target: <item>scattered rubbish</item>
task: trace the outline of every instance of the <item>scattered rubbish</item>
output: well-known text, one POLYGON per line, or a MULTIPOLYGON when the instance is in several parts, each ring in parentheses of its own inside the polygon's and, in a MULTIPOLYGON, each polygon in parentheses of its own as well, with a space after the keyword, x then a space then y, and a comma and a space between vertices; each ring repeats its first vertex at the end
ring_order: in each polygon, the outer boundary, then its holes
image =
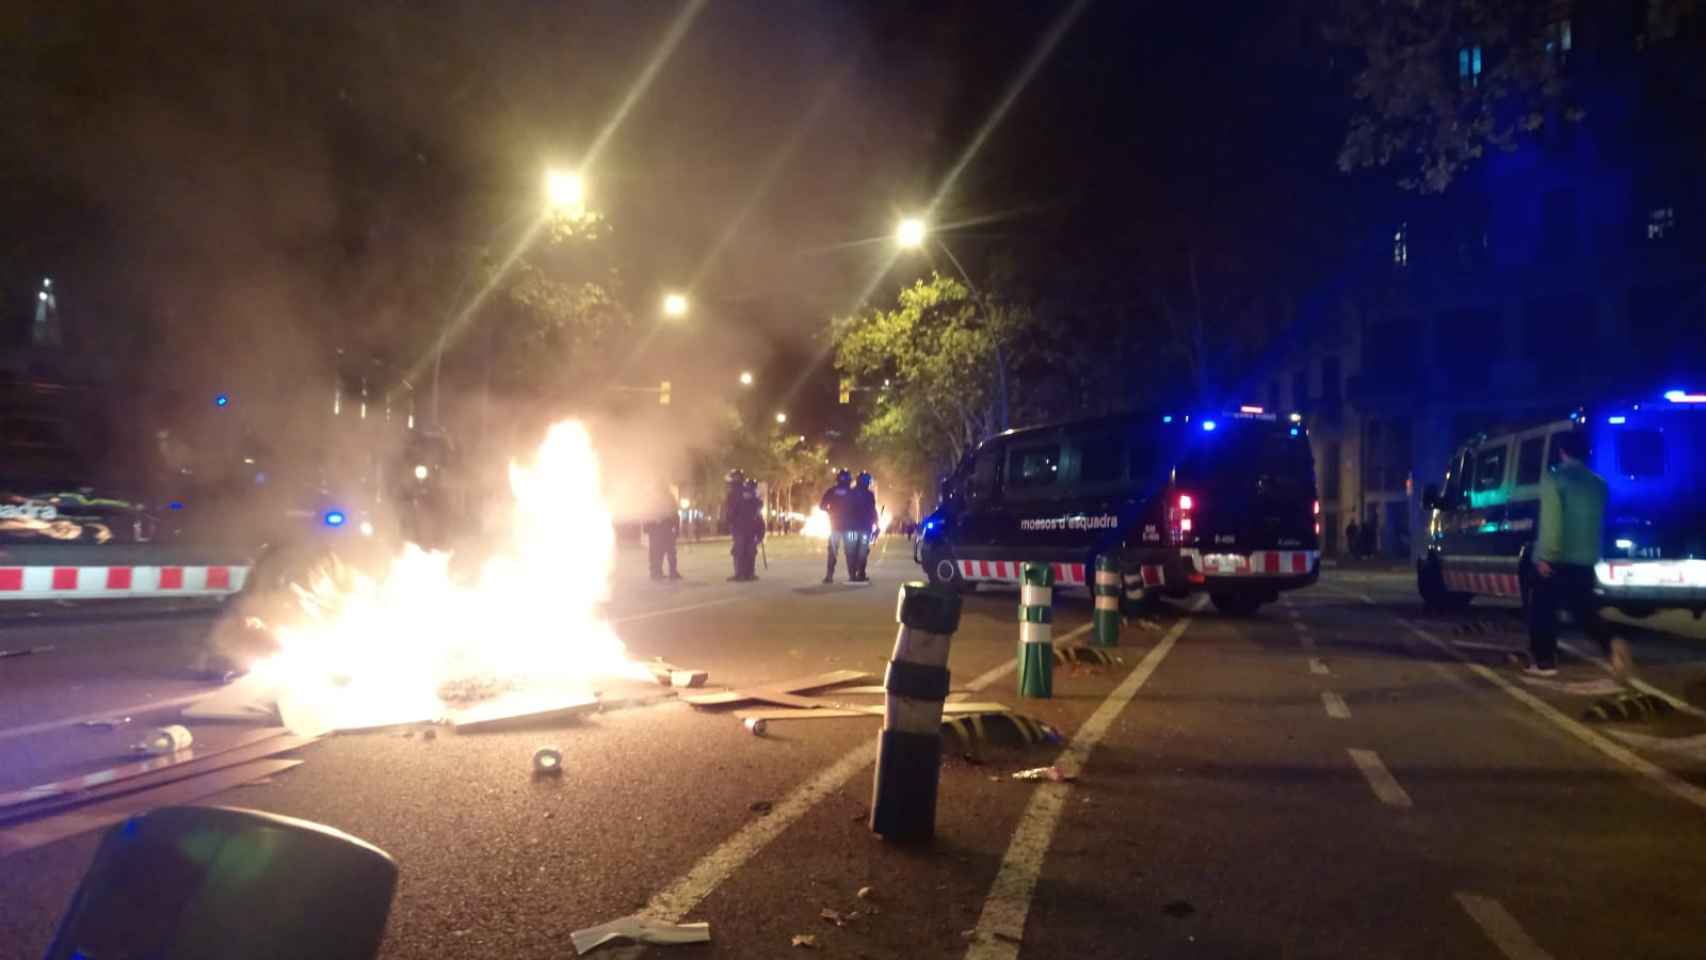
POLYGON ((810 691, 850 684, 864 684, 872 682, 877 678, 863 671, 842 670, 756 687, 721 691, 684 697, 686 702, 696 707, 732 705, 757 700, 795 706, 802 698, 797 695, 810 691))
POLYGON ((755 801, 749 805, 749 811, 761 814, 767 814, 773 810, 773 803, 769 801, 755 801))
POLYGON ((742 721, 745 729, 755 736, 762 737, 767 735, 768 726, 768 722, 765 718, 749 717, 742 721))
POLYGON ((43 645, 34 647, 0 650, 0 659, 19 657, 51 652, 55 649, 54 645, 43 645))
POLYGON ((640 943, 665 946, 709 942, 711 938, 708 922, 677 924, 636 915, 570 933, 570 938, 576 953, 583 955, 600 946, 616 940, 628 940, 640 943))
POLYGON ((1181 900, 1177 900, 1167 903, 1161 911, 1171 917, 1182 918, 1189 916, 1195 912, 1194 906, 1187 901, 1181 900))
POLYGON ((86 729, 103 730, 110 730, 132 723, 132 718, 128 716, 105 719, 83 721, 78 725, 86 729))
POLYGON ((452 712, 449 717, 451 724, 460 732, 514 723, 529 724, 549 721, 595 711, 600 707, 597 695, 573 694, 568 695, 547 691, 526 691, 512 690, 452 712))
POLYGON ((1046 780, 1057 782, 1068 782, 1077 780, 1077 775, 1063 771, 1057 766, 1049 766, 1028 769, 1016 772, 1011 775, 1011 779, 1035 781, 1046 780))
POLYGON ((829 908, 823 908, 820 912, 820 918, 832 923, 838 927, 844 926, 857 915, 856 913, 844 914, 839 911, 829 908))
POLYGON ((792 937, 791 944, 793 947, 809 949, 816 949, 817 945, 816 936, 811 934, 797 934, 792 937))
POLYGON ((1060 663, 1079 663, 1088 662, 1102 664, 1111 664, 1114 659, 1114 654, 1110 653, 1107 649, 1085 645, 1077 644, 1073 645, 1055 645, 1054 650, 1054 659, 1060 663))
POLYGON ((861 886, 856 893, 856 898, 863 900, 870 900, 874 895, 874 891, 872 887, 868 886, 861 886))
POLYGON ((562 755, 559 749, 551 746, 541 746, 532 754, 532 768, 535 776, 553 776, 562 774, 563 765, 562 755))
POLYGON ((155 729, 144 736, 143 740, 132 748, 134 752, 144 753, 154 756, 164 756, 187 748, 193 743, 193 736, 187 728, 181 725, 171 725, 155 729))
POLYGON ((978 931, 974 928, 961 931, 960 935, 962 939, 969 941, 976 940, 978 931))
POLYGON ((701 670, 673 670, 669 675, 670 686, 681 688, 696 688, 704 686, 708 678, 708 672, 701 670))
POLYGON ((433 728, 429 727, 421 730, 421 738, 428 741, 435 740, 437 736, 437 731, 433 728))

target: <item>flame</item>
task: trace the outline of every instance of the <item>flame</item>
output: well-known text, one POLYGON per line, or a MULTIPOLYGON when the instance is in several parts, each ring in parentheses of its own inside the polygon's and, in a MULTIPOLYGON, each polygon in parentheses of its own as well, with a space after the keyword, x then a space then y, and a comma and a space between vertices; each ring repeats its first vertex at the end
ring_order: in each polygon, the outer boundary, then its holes
POLYGON ((801 531, 803 535, 827 539, 831 532, 830 519, 826 511, 820 507, 815 507, 806 521, 801 531))
POLYGON ((447 713, 447 702, 517 691, 549 691, 569 697, 591 697, 601 677, 650 678, 644 667, 628 659, 625 648, 598 609, 607 598, 615 548, 612 521, 600 487, 598 462, 589 434, 579 422, 567 421, 552 426, 531 465, 510 464, 509 478, 514 504, 507 536, 470 585, 451 576, 451 555, 407 544, 380 579, 333 565, 296 588, 301 614, 295 622, 273 626, 280 652, 254 667, 251 675, 277 689, 284 724, 301 733, 438 719, 447 713))

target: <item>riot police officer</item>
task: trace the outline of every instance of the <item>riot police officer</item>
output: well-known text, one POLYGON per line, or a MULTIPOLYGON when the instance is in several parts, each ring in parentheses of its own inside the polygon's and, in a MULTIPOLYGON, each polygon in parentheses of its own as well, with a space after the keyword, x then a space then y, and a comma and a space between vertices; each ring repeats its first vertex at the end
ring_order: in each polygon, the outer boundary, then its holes
POLYGON ((731 579, 738 581, 757 581, 755 562, 759 544, 764 536, 762 504, 755 479, 746 479, 740 486, 731 515, 732 550, 735 562, 735 574, 731 579))
POLYGON ((867 566, 870 549, 879 521, 877 504, 871 487, 872 477, 869 472, 862 471, 850 496, 849 525, 845 540, 850 578, 854 582, 868 582, 867 566))
POLYGON ((726 476, 727 489, 723 506, 723 514, 731 536, 731 557, 735 558, 735 570, 733 579, 739 579, 740 567, 738 547, 740 539, 739 511, 742 497, 744 493, 745 477, 743 470, 736 468, 730 470, 726 476))
MULTIPOLYGON (((847 533, 852 527, 853 492, 851 488, 852 477, 848 470, 842 469, 837 472, 835 484, 824 493, 819 505, 826 513, 830 522, 830 531, 827 546, 827 570, 823 580, 825 584, 833 583, 838 550, 846 548, 847 533)), ((850 577, 856 573, 850 552, 848 561, 850 577)))

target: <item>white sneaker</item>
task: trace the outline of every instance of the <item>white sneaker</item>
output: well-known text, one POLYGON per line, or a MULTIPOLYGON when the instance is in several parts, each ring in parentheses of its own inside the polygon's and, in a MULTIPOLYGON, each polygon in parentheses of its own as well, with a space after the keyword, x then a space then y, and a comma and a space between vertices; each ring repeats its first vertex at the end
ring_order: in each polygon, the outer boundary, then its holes
POLYGON ((1558 673, 1557 667, 1545 667, 1531 664, 1523 669, 1522 673, 1527 676, 1547 678, 1556 677, 1558 673))

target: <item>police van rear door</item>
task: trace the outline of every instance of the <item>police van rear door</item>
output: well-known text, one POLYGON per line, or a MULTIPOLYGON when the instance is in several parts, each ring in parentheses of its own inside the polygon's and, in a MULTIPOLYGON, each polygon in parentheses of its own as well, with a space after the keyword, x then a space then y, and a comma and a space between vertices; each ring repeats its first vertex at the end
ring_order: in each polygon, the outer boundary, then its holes
POLYGON ((1607 517, 1607 556, 1654 559, 1706 556, 1706 407, 1678 405, 1642 407, 1599 427, 1594 438, 1591 466, 1607 480, 1609 498, 1607 517), (1617 541, 1629 544, 1618 548, 1617 541))
POLYGON ((1317 550, 1319 542, 1314 528, 1316 493, 1312 456, 1306 435, 1298 428, 1272 420, 1253 418, 1226 418, 1189 429, 1188 448, 1181 459, 1174 477, 1175 494, 1191 496, 1194 531, 1201 550, 1243 554, 1256 550, 1317 550))

